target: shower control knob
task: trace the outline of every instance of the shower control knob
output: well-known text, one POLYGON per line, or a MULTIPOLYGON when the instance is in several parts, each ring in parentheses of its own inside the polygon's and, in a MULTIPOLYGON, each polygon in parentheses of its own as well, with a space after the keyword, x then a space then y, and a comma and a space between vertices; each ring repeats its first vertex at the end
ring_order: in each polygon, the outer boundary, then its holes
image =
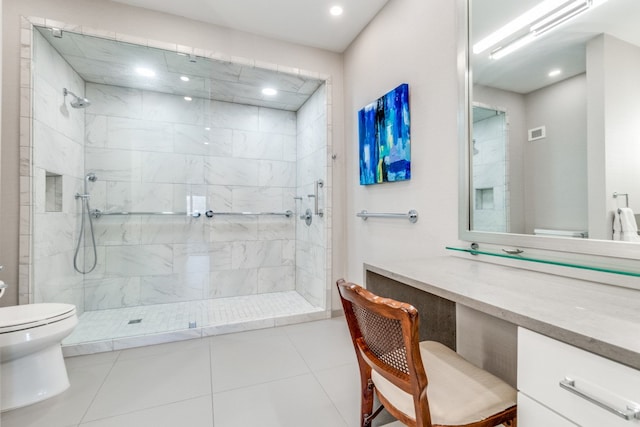
POLYGON ((205 213, 206 217, 208 218, 212 218, 214 216, 214 212, 211 210, 207 210, 205 213))
POLYGON ((194 218, 199 218, 201 215, 201 213, 197 211, 195 211, 190 215, 194 218))

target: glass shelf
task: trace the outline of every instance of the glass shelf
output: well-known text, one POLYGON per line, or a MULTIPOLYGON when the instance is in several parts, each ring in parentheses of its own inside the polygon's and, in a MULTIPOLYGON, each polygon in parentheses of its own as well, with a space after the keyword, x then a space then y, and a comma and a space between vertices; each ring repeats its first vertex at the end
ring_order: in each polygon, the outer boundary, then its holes
POLYGON ((586 265, 579 264, 568 262, 529 257, 522 254, 513 254, 468 248, 447 247, 445 249, 454 251, 465 252, 474 255, 484 255, 510 259, 512 259, 557 266, 567 267, 580 269, 608 273, 636 277, 640 277, 640 272, 627 271, 610 268, 586 265))

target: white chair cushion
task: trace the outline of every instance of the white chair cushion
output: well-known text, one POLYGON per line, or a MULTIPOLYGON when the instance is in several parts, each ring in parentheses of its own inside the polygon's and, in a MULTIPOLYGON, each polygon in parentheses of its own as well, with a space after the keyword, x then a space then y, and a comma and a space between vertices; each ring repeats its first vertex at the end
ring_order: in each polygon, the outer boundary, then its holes
MULTIPOLYGON (((437 342, 425 341, 419 344, 422 359, 428 379, 427 394, 433 424, 452 425, 463 425, 485 419, 516 404, 517 394, 516 390, 500 379, 468 362, 451 349, 437 342)), ((374 370, 372 374, 372 380, 378 392, 399 410, 410 418, 415 420, 415 410, 412 396, 398 388, 374 370)))

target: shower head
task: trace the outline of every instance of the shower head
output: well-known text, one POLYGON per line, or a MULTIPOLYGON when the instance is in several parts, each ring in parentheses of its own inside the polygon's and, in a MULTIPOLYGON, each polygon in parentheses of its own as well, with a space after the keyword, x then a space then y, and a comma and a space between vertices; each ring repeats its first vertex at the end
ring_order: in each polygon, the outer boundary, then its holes
POLYGON ((96 182, 98 178, 97 177, 94 172, 89 172, 85 177, 86 180, 92 182, 96 182))
POLYGON ((63 88, 63 95, 65 96, 70 95, 74 97, 75 99, 70 102, 70 105, 74 108, 85 108, 91 105, 91 102, 86 98, 77 96, 72 92, 65 88, 63 88))

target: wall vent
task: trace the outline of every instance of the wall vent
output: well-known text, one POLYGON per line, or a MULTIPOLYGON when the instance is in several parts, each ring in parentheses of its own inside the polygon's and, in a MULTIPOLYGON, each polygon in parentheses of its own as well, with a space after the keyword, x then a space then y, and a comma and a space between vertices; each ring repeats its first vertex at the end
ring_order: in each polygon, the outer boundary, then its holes
POLYGON ((528 130, 528 141, 533 141, 545 138, 546 136, 546 127, 544 126, 539 126, 541 127, 533 128, 528 130))

